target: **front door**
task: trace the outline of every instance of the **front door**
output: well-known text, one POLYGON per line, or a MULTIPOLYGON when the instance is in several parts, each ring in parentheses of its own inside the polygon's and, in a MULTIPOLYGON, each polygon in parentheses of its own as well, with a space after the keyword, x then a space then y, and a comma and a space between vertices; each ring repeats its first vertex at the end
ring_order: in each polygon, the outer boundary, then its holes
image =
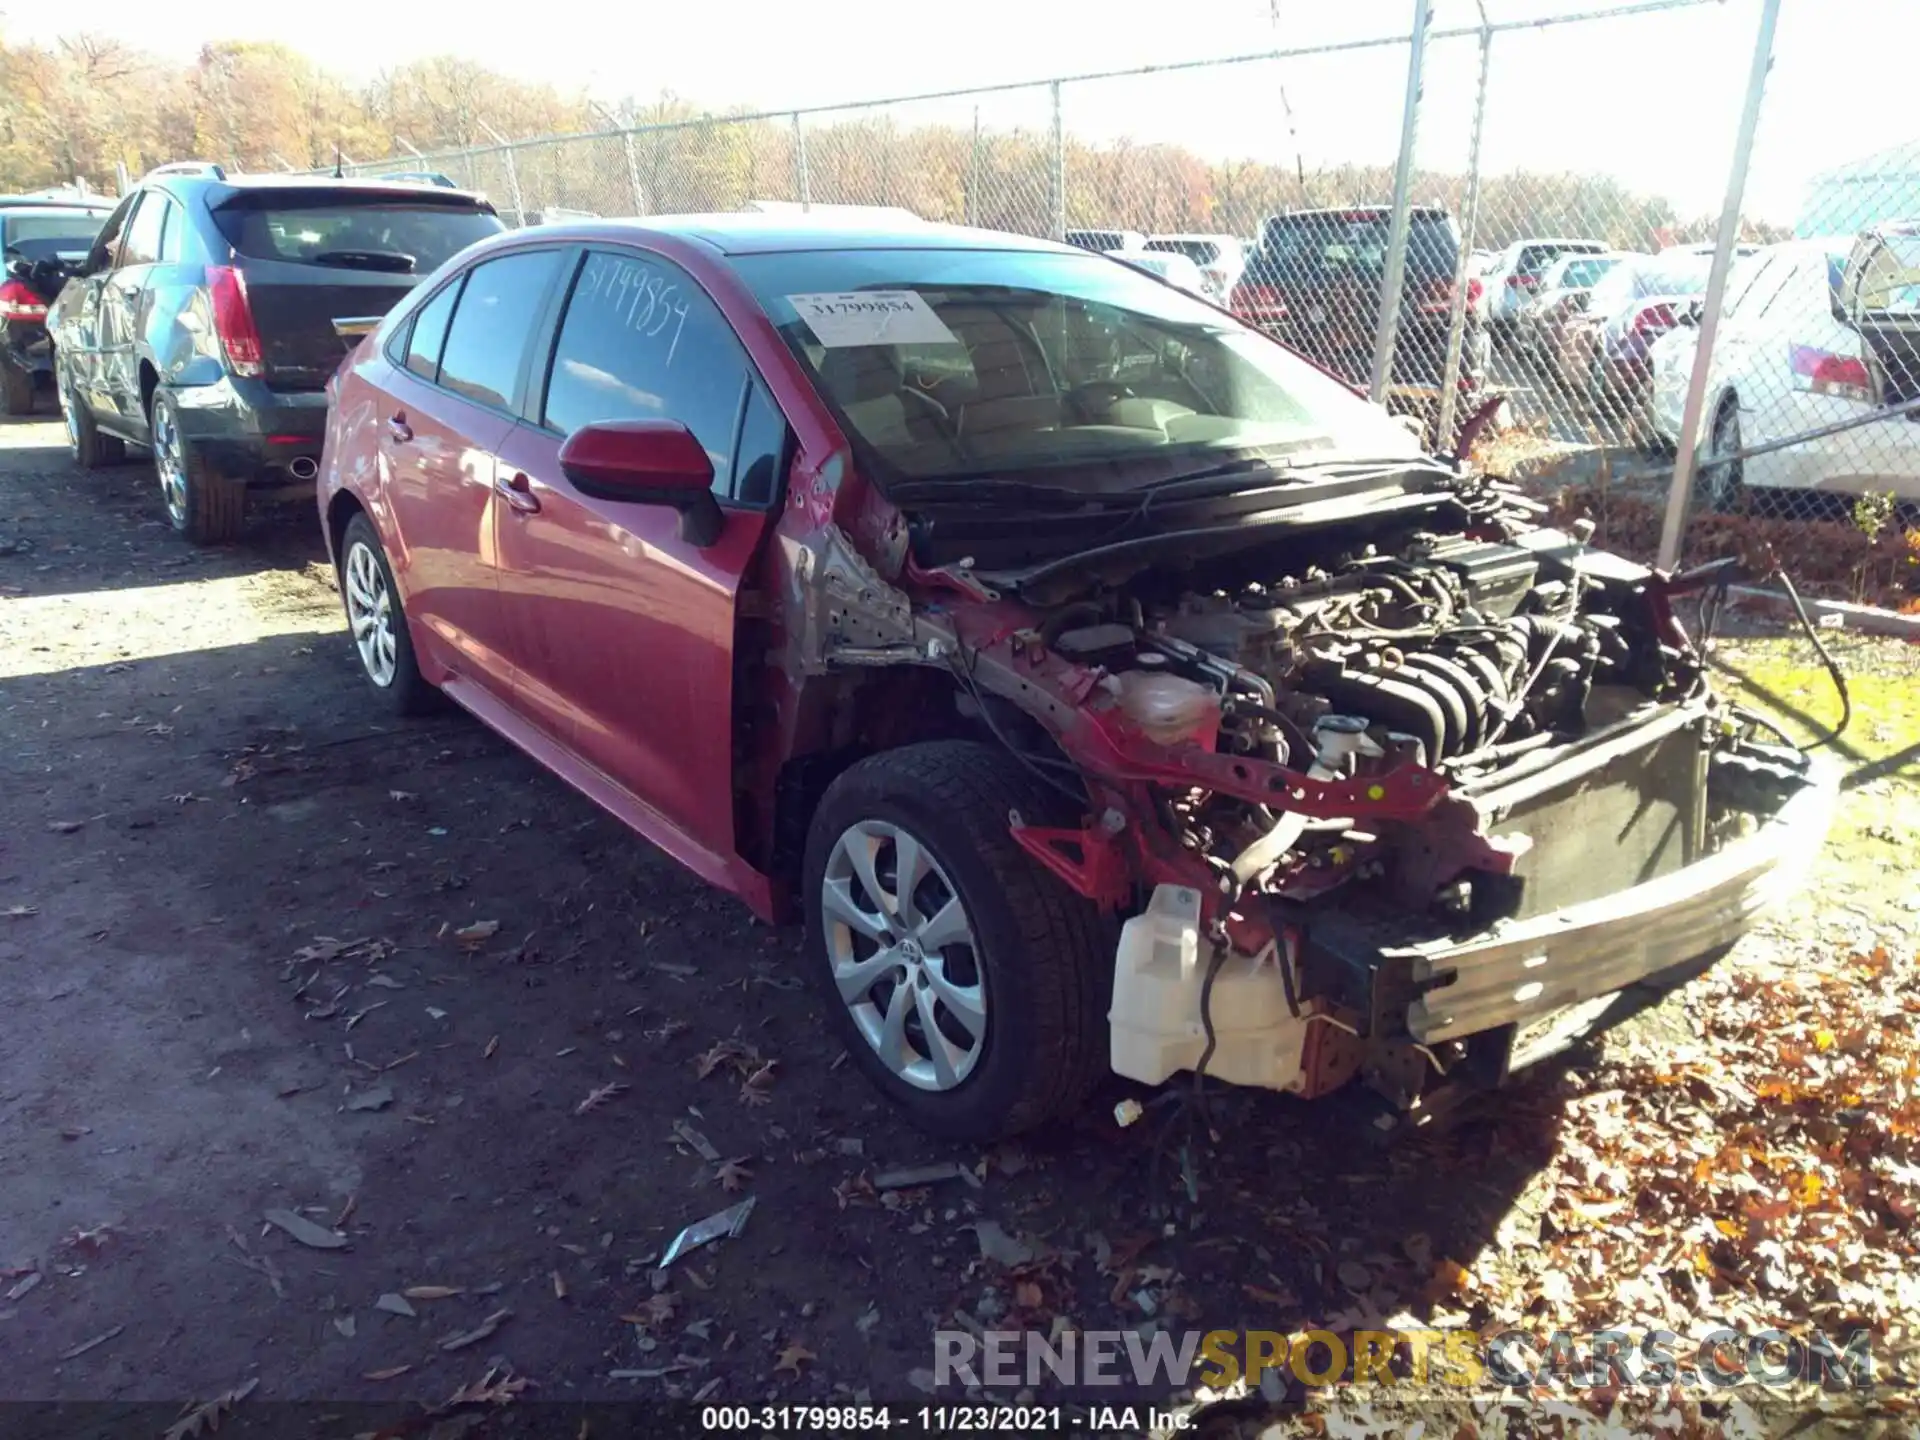
POLYGON ((737 592, 767 523, 770 494, 745 494, 746 475, 761 492, 785 448, 785 422, 760 386, 730 325, 692 279, 664 260, 629 252, 588 251, 558 327, 549 374, 531 386, 530 420, 508 437, 500 453, 502 485, 520 496, 497 513, 499 577, 522 663, 517 707, 656 818, 649 837, 704 874, 733 853, 733 649, 737 592), (701 549, 680 539, 673 509, 583 497, 561 474, 557 456, 566 434, 595 420, 673 419, 686 425, 710 457, 727 520, 717 543, 701 549))
POLYGON ((140 382, 137 344, 145 314, 145 281, 159 257, 167 211, 171 203, 160 191, 148 190, 141 195, 103 283, 100 305, 98 413, 109 429, 137 440, 145 440, 147 425, 140 382))
POLYGON ((75 390, 75 398, 96 414, 104 408, 99 398, 102 348, 102 306, 106 287, 113 273, 113 263, 124 237, 137 195, 122 201, 105 221, 90 253, 85 272, 71 281, 59 300, 60 324, 55 338, 61 365, 75 390))

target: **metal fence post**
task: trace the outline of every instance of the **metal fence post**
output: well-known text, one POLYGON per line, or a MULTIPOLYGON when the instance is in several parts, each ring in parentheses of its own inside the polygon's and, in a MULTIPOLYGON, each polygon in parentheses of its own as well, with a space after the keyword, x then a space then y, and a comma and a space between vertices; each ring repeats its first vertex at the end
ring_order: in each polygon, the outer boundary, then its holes
POLYGON ((515 147, 490 126, 478 121, 481 129, 502 148, 507 174, 509 196, 515 215, 516 228, 524 227, 527 222, 515 157, 515 147))
POLYGON ((1488 23, 1484 0, 1477 0, 1481 18, 1477 88, 1470 138, 1467 183, 1462 205, 1461 238, 1452 289, 1448 338, 1435 436, 1437 445, 1444 451, 1453 443, 1468 297, 1468 271, 1476 239, 1480 196, 1480 164, 1484 119, 1490 72, 1490 53, 1493 33, 1488 23))
POLYGON ((976 226, 979 221, 979 208, 978 195, 980 180, 981 139, 979 106, 975 105, 973 112, 973 127, 969 166, 969 179, 967 184, 964 217, 967 224, 976 226))
POLYGON ((1726 281, 1738 235, 1745 184, 1769 70, 1780 0, 1762 0, 1747 91, 1735 143, 1713 260, 1706 289, 1693 362, 1681 417, 1673 477, 1663 521, 1658 558, 1661 569, 1672 569, 1678 561, 1697 460, 1697 435, 1702 421, 1710 363, 1723 303, 1726 281))
POLYGON ((792 113, 792 125, 794 145, 796 192, 804 210, 810 210, 810 185, 805 136, 801 114, 797 111, 792 113))
POLYGON ((632 126, 632 118, 629 114, 622 136, 625 161, 635 215, 648 214, 646 198, 642 182, 636 144, 632 126))
POLYGON ((1065 147, 1061 81, 1050 81, 1052 125, 1051 205, 1051 234, 1056 241, 1065 241, 1067 206, 1065 164, 1065 147))
POLYGON ((1431 13, 1431 0, 1416 0, 1410 51, 1400 151, 1395 172, 1392 221, 1376 335, 1369 397, 1377 403, 1383 401, 1389 384, 1396 341, 1410 225, 1409 205, 1416 137, 1422 92, 1425 49, 1431 13))

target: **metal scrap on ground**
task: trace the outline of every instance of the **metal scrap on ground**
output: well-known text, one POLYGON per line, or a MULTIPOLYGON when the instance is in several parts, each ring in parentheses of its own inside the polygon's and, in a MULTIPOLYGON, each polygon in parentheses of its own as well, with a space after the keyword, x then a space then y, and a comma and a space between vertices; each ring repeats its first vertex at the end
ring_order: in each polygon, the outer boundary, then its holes
POLYGON ((665 1269, 686 1253, 721 1238, 735 1238, 741 1233, 756 1202, 754 1196, 685 1227, 673 1240, 659 1262, 659 1269, 665 1269))

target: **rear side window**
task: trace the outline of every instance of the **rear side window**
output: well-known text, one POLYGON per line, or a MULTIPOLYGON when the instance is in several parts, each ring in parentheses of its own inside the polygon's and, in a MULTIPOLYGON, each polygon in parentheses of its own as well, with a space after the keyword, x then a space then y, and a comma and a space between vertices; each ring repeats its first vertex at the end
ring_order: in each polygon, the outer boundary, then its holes
POLYGON ((592 251, 581 268, 556 343, 545 399, 544 423, 563 434, 598 420, 671 419, 686 425, 711 458, 718 487, 727 486, 747 362, 732 328, 705 294, 676 269, 635 256, 592 251))
POLYGON ((461 284, 457 281, 446 287, 423 306, 414 319, 410 333, 405 363, 407 369, 425 380, 434 381, 438 373, 442 350, 461 284))
POLYGON ((252 196, 247 204, 222 206, 214 215, 221 233, 238 254, 253 259, 425 275, 469 245, 505 229, 497 217, 474 208, 401 201, 348 201, 331 194, 309 199, 292 195, 284 205, 276 197, 252 196))
POLYGON ((508 255, 481 263, 469 271, 448 329, 439 365, 438 384, 476 403, 503 409, 511 408, 518 388, 518 379, 531 335, 559 263, 560 251, 536 250, 508 255))

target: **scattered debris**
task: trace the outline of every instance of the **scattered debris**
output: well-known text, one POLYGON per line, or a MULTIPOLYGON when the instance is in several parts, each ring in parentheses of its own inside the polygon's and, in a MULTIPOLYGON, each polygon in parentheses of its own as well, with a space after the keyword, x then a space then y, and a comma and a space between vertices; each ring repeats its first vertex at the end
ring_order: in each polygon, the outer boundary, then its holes
POLYGON ((530 1379, 512 1375, 510 1369, 500 1364, 492 1364, 480 1379, 458 1389, 438 1408, 444 1411, 460 1405, 488 1404, 499 1406, 509 1403, 535 1384, 530 1379))
POLYGON ((250 1249, 244 1237, 232 1226, 227 1226, 227 1233, 231 1243, 239 1253, 235 1255, 223 1253, 225 1259, 265 1276, 278 1299, 285 1299, 287 1294, 282 1277, 270 1259, 263 1255, 255 1255, 250 1249))
POLYGON ((626 1091, 628 1087, 624 1083, 615 1081, 595 1088, 575 1108, 575 1115, 584 1115, 597 1109, 626 1091))
POLYGON ((500 928, 500 922, 496 920, 481 920, 455 929, 451 932, 454 939, 465 946, 476 947, 495 935, 500 928))
POLYGON ((162 1433, 162 1440, 193 1440, 197 1437, 210 1434, 217 1430, 222 1419, 258 1387, 259 1382, 256 1377, 212 1399, 196 1405, 190 1404, 179 1418, 162 1433))
POLYGON ((1139 1100, 1129 1097, 1117 1103, 1114 1109, 1114 1116, 1118 1125, 1124 1128, 1130 1126, 1140 1120, 1144 1114, 1144 1108, 1139 1100))
POLYGON ((974 1224, 981 1256, 1010 1268, 1030 1263, 1038 1253, 1032 1244, 1010 1235, 994 1220, 980 1220, 974 1224))
POLYGON ((840 1137, 835 1140, 834 1149, 843 1156, 856 1157, 864 1156, 864 1141, 859 1137, 840 1137))
POLYGON ((499 1036, 496 1034, 489 1039, 483 1051, 483 1059, 491 1059, 497 1052, 499 1045, 499 1036))
POLYGON ((63 1362, 72 1360, 116 1338, 125 1331, 126 1325, 120 1324, 61 1353, 60 1358, 63 1362))
POLYGON ((71 1126, 62 1128, 59 1132, 61 1140, 74 1141, 92 1133, 92 1127, 86 1126, 71 1126))
POLYGON ((351 1339, 357 1336, 357 1322, 354 1316, 349 1314, 334 1317, 331 1324, 335 1330, 345 1338, 351 1339))
POLYGON ((7 918, 25 918, 37 915, 39 912, 36 906, 21 904, 14 904, 2 912, 7 918))
POLYGON ((490 1338, 513 1313, 510 1309, 504 1308, 493 1312, 472 1329, 454 1334, 439 1342, 439 1348, 444 1351, 456 1351, 490 1338))
POLYGON ((84 827, 85 821, 49 821, 46 827, 50 832, 65 834, 76 832, 84 827))
POLYGON ((659 1262, 659 1268, 664 1270, 682 1255, 721 1238, 735 1238, 741 1233, 756 1202, 754 1197, 750 1196, 737 1204, 710 1215, 684 1228, 673 1240, 659 1262))
POLYGON ((872 1184, 876 1190, 883 1191, 921 1187, 955 1179, 963 1180, 975 1188, 980 1188, 982 1182, 972 1169, 957 1162, 942 1162, 936 1164, 898 1169, 879 1173, 873 1177, 872 1184))
POLYGON ((401 803, 411 802, 418 799, 417 793, 399 789, 389 789, 389 799, 394 802, 401 803))
POLYGON ((456 1297, 466 1293, 462 1287, 454 1287, 435 1285, 419 1285, 407 1287, 402 1293, 405 1299, 421 1301, 434 1301, 456 1297))
POLYGON ((407 1318, 415 1318, 418 1313, 403 1295, 392 1292, 385 1292, 378 1297, 373 1308, 379 1311, 407 1318))
POLYGON ((369 1381, 384 1381, 393 1379, 410 1372, 414 1367, 410 1364, 402 1364, 364 1373, 362 1378, 369 1381))
POLYGON ((568 1289, 559 1271, 555 1269, 550 1272, 550 1278, 555 1298, 562 1300, 568 1298, 568 1289))
POLYGON ((720 1153, 704 1135, 683 1119, 676 1119, 673 1124, 673 1133, 683 1141, 704 1161, 710 1164, 718 1164, 721 1159, 720 1153))
POLYGON ((715 1179, 722 1189, 731 1193, 739 1193, 752 1180, 752 1171, 745 1162, 752 1157, 744 1155, 719 1162, 716 1168, 715 1179))
POLYGON ((384 973, 377 973, 368 977, 365 983, 374 987, 396 990, 405 988, 403 983, 384 973))
POLYGON ((42 1283, 44 1276, 36 1270, 30 1272, 6 1291, 6 1298, 9 1302, 18 1301, 42 1283))
POLYGON ((380 1084, 358 1092, 350 1092, 344 1104, 344 1109, 348 1111, 377 1111, 385 1109, 393 1103, 394 1093, 391 1086, 380 1084))
POLYGON ((113 1231, 111 1226, 105 1223, 91 1228, 77 1227, 60 1240, 60 1248, 91 1257, 98 1256, 112 1237, 113 1231))
POLYGON ((802 1343, 796 1341, 781 1349, 774 1371, 775 1375, 789 1371, 797 1377, 802 1374, 801 1365, 818 1359, 815 1353, 807 1349, 802 1343))
POLYGON ((314 1222, 291 1210, 278 1208, 268 1210, 262 1215, 265 1222, 282 1230, 301 1244, 318 1249, 342 1249, 348 1244, 348 1237, 314 1222))

